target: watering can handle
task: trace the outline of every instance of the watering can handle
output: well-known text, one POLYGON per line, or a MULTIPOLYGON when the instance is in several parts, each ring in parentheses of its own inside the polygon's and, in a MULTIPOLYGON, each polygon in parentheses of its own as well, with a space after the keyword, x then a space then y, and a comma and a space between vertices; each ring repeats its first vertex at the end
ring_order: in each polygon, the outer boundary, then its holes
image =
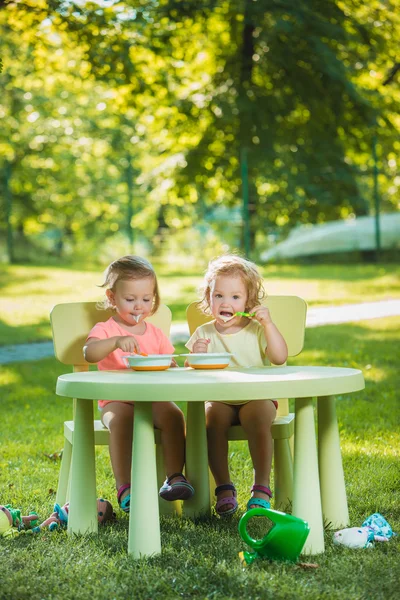
POLYGON ((264 544, 269 532, 260 540, 256 540, 250 537, 247 531, 247 522, 252 518, 256 516, 263 516, 268 518, 275 524, 279 519, 278 515, 284 514, 277 511, 272 510, 259 507, 260 508, 255 508, 248 511, 243 515, 239 523, 239 532, 243 540, 252 548, 257 549, 264 544))

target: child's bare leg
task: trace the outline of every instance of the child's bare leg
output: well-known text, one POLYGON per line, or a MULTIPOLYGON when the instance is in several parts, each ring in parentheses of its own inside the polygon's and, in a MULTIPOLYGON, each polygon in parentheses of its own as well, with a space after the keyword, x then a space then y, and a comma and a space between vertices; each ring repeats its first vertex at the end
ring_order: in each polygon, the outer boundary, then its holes
MULTIPOLYGON (((252 401, 244 405, 240 406, 239 417, 241 423, 248 437, 248 443, 254 469, 254 483, 268 488, 270 484, 270 475, 272 463, 273 449, 273 442, 271 432, 271 426, 276 416, 276 408, 272 401, 267 400, 263 401, 252 401)), ((252 497, 267 499, 266 494, 259 491, 254 491, 252 497)))
MULTIPOLYGON (((217 402, 206 402, 206 419, 209 465, 217 487, 221 485, 230 483, 230 477, 228 463, 228 432, 229 428, 235 421, 237 417, 237 408, 231 405, 217 402)), ((218 495, 218 500, 227 497, 232 496, 232 490, 223 490, 218 495)), ((233 508, 229 503, 225 507, 221 507, 221 512, 233 508)))
MULTIPOLYGON (((134 407, 133 403, 117 402, 111 402, 104 407, 102 411, 102 422, 110 432, 109 449, 111 463, 116 483, 117 491, 123 484, 129 484, 131 480, 131 467, 132 445, 133 429, 134 407)), ((120 501, 130 492, 128 488, 121 496, 120 501)))
MULTIPOLYGON (((175 473, 182 473, 185 457, 185 423, 182 411, 173 402, 160 402, 152 404, 154 426, 161 431, 161 442, 164 460, 164 464, 167 477, 175 473)), ((177 480, 183 478, 172 478, 171 483, 177 480)))

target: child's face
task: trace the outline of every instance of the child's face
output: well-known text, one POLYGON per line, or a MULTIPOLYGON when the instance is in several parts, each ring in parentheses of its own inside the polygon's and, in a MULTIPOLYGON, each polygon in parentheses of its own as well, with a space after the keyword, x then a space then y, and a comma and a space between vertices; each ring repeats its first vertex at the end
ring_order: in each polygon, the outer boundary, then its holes
POLYGON ((235 317, 226 322, 225 319, 231 317, 237 312, 244 312, 248 296, 246 287, 243 281, 240 277, 224 276, 218 276, 212 285, 210 291, 210 306, 212 314, 219 324, 228 327, 235 323, 240 321, 241 317, 235 317))
POLYGON ((152 277, 148 277, 143 279, 119 280, 116 282, 114 291, 110 290, 106 292, 108 298, 117 313, 124 322, 129 325, 134 325, 146 318, 151 312, 153 304, 154 294, 154 281, 152 277))

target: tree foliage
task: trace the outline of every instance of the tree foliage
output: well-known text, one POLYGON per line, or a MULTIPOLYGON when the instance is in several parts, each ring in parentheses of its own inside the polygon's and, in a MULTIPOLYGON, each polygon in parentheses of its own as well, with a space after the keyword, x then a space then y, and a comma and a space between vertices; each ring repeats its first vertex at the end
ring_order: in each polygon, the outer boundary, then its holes
POLYGON ((397 111, 399 80, 396 42, 400 32, 398 0, 364 2, 360 0, 161 0, 85 2, 31 1, 0 3, 1 56, 4 64, 0 109, 6 134, 0 148, 3 165, 11 166, 11 180, 1 182, 5 199, 5 186, 12 188, 12 226, 26 232, 57 226, 75 242, 127 230, 127 224, 152 236, 163 226, 173 230, 189 226, 214 212, 216 205, 239 208, 242 201, 240 158, 246 152, 250 178, 250 208, 253 246, 258 235, 304 222, 318 222, 371 211, 372 139, 377 135, 381 173, 380 180, 387 209, 398 206, 400 178, 396 174, 399 122, 397 111), (127 182, 132 164, 134 176, 134 216, 128 211, 132 192, 127 182))

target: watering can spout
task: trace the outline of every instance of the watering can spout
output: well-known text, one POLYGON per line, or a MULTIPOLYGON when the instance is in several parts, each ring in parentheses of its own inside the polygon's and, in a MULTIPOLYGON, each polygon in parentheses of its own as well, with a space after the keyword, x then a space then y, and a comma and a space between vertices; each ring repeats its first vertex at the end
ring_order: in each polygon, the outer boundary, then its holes
POLYGON ((244 514, 239 523, 239 532, 242 538, 255 552, 251 553, 242 551, 239 555, 243 564, 249 564, 259 557, 263 557, 275 560, 284 560, 292 562, 296 562, 303 548, 309 533, 309 526, 307 522, 291 515, 270 509, 260 508, 256 508, 248 511, 244 514), (250 537, 247 531, 247 524, 250 519, 257 517, 266 517, 273 522, 273 526, 267 534, 260 540, 256 540, 250 537))

